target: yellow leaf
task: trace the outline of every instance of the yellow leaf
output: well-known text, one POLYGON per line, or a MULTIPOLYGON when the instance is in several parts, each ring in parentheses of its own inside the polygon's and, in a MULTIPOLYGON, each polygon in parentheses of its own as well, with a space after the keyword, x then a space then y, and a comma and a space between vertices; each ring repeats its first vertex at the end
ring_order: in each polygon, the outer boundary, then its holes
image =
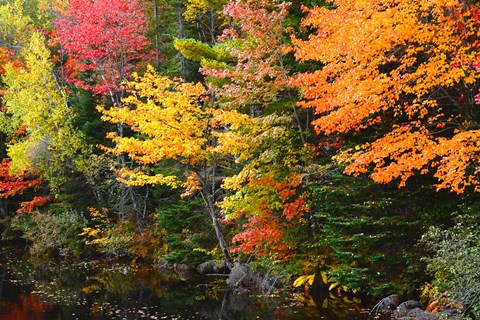
POLYGON ((309 286, 313 285, 314 280, 315 278, 315 274, 308 276, 308 282, 307 280, 308 285, 311 285, 309 286))
POLYGON ((295 280, 293 284, 295 288, 296 287, 299 287, 306 284, 311 285, 312 285, 315 277, 315 274, 311 274, 313 275, 307 275, 301 276, 295 280))
POLYGON ((331 291, 340 285, 340 284, 339 282, 335 282, 330 285, 328 290, 331 291))
POLYGON ((321 274, 320 272, 322 279, 322 280, 324 284, 328 284, 329 280, 328 282, 328 277, 325 271, 321 271, 321 274))

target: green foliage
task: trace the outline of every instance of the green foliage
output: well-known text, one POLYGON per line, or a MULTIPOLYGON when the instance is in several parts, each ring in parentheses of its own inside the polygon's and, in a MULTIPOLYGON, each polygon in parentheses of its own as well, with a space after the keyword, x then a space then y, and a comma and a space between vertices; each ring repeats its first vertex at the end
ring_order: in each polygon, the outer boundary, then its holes
POLYGON ((427 262, 427 269, 434 276, 433 283, 439 292, 433 297, 437 299, 445 306, 451 303, 461 303, 463 315, 471 312, 476 318, 480 317, 480 228, 478 210, 478 205, 467 209, 467 213, 464 213, 456 218, 457 222, 454 226, 444 230, 437 227, 431 227, 428 231, 422 238, 421 245, 426 247, 431 254, 423 260, 427 262))
POLYGON ((180 0, 157 0, 150 4, 153 7, 147 7, 147 15, 149 18, 150 29, 147 34, 149 38, 154 46, 156 61, 155 66, 161 74, 172 76, 181 76, 188 81, 200 81, 198 70, 199 66, 198 62, 188 60, 175 48, 174 43, 175 39, 185 37, 193 37, 198 34, 197 29, 198 25, 193 25, 189 23, 185 23, 183 14, 185 2, 180 0), (156 11, 153 6, 157 5, 156 11))
POLYGON ((73 125, 84 133, 88 143, 93 145, 97 145, 106 142, 105 136, 106 132, 104 122, 100 120, 101 113, 96 108, 97 101, 93 97, 91 92, 79 89, 75 89, 68 95, 68 104, 75 110, 76 114, 75 118, 73 120, 73 125))
POLYGON ((130 254, 129 249, 133 246, 134 240, 134 231, 135 225, 134 225, 128 221, 118 221, 120 222, 110 225, 105 231, 105 237, 93 241, 92 243, 98 245, 99 252, 109 255, 117 257, 129 256, 130 254))
POLYGON ((323 176, 322 181, 311 185, 309 191, 311 199, 310 238, 305 241, 306 246, 303 250, 316 252, 320 269, 327 270, 328 275, 349 290, 359 290, 375 296, 384 296, 393 292, 400 293, 410 293, 422 283, 422 269, 419 263, 419 254, 415 248, 416 243, 427 226, 426 221, 443 221, 448 218, 453 202, 429 189, 421 189, 414 191, 390 189, 359 178, 346 177, 332 170, 323 176), (438 207, 429 203, 440 204, 438 207))
POLYGON ((209 259, 209 250, 214 249, 214 235, 205 230, 210 230, 209 222, 202 213, 203 204, 200 198, 190 198, 179 200, 165 200, 159 203, 159 207, 156 214, 156 218, 159 224, 165 231, 164 240, 168 247, 168 252, 164 257, 168 262, 186 264, 194 266, 209 259))
POLYGON ((59 253, 62 256, 72 255, 79 256, 82 252, 83 246, 83 242, 79 234, 82 229, 87 225, 87 220, 82 214, 74 210, 67 210, 60 213, 45 212, 45 213, 37 211, 30 214, 19 215, 12 220, 12 227, 21 231, 25 239, 31 244, 30 248, 31 254, 59 253))
POLYGON ((209 45, 197 40, 193 39, 175 39, 173 43, 175 48, 182 53, 184 57, 190 60, 199 61, 203 58, 211 59, 215 59, 216 55, 213 49, 209 45))

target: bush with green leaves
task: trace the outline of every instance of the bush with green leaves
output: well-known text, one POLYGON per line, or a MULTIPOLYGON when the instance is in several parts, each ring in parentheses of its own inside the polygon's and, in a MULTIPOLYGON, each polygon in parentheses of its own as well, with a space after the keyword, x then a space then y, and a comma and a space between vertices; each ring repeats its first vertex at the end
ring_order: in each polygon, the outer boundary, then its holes
POLYGON ((135 226, 133 223, 127 220, 121 220, 116 223, 111 223, 104 229, 105 236, 91 242, 97 245, 97 250, 101 253, 116 257, 129 256, 130 254, 130 248, 134 245, 135 226))
POLYGON ((30 248, 31 254, 57 253, 63 256, 72 255, 77 256, 81 254, 83 249, 84 244, 79 234, 82 230, 87 225, 87 221, 83 214, 73 210, 66 210, 62 212, 42 212, 36 211, 29 214, 25 214, 19 215, 12 220, 12 227, 22 232, 24 238, 31 244, 30 248))
POLYGON ((460 303, 463 308, 461 310, 463 315, 472 314, 477 318, 480 318, 480 225, 477 220, 467 216, 460 216, 457 224, 452 227, 445 230, 435 227, 430 228, 428 232, 422 238, 421 244, 431 251, 432 255, 423 259, 427 262, 427 269, 434 276, 433 283, 437 288, 439 292, 435 298, 440 300, 444 305, 460 303))

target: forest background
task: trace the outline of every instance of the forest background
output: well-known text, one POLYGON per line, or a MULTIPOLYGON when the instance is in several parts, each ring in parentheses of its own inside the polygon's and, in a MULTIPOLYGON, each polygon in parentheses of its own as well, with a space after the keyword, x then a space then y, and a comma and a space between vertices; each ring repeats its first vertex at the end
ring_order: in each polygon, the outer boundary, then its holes
POLYGON ((230 267, 235 262, 249 262, 255 270, 277 274, 305 290, 330 290, 347 294, 367 294, 378 298, 392 293, 438 300, 445 306, 454 301, 477 317, 480 311, 479 162, 480 5, 475 1, 446 0, 391 2, 356 0, 286 2, 267 0, 70 0, 0 0, 1 147, 0 208, 2 240, 18 242, 22 237, 33 254, 50 254, 87 259, 93 256, 125 257, 160 264, 196 266, 211 259, 225 260, 230 267))

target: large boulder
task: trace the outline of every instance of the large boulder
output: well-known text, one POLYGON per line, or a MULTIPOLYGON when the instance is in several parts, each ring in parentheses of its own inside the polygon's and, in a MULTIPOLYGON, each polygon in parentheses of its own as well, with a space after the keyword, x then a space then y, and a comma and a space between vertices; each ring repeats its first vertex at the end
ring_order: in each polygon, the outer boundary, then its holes
POLYGON ((403 317, 407 317, 408 314, 410 310, 420 307, 420 303, 417 301, 413 300, 409 300, 399 304, 394 312, 394 319, 399 319, 403 317))
POLYGON ((256 275, 248 264, 235 263, 231 271, 227 280, 227 284, 232 288, 236 290, 248 290, 257 288, 258 276, 256 275))
POLYGON ((393 314, 397 307, 398 307, 399 299, 398 295, 394 294, 391 295, 379 301, 376 306, 372 309, 370 313, 373 313, 378 316, 382 319, 390 318, 393 314))

